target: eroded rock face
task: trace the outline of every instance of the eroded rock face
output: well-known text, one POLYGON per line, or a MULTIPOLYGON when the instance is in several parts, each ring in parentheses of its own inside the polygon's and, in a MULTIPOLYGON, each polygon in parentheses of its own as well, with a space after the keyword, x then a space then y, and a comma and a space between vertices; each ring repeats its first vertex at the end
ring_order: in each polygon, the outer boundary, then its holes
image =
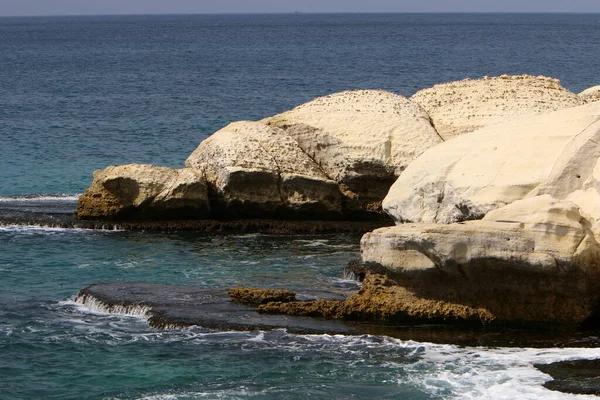
POLYGON ((490 211, 526 197, 547 194, 563 200, 576 190, 584 190, 595 187, 594 169, 600 153, 600 102, 537 116, 526 117, 504 124, 488 127, 456 138, 428 150, 410 164, 391 188, 383 203, 384 210, 398 222, 450 223, 467 220, 480 219, 490 211))
POLYGON ((127 219, 147 219, 198 218, 207 217, 209 210, 209 206, 206 186, 202 177, 197 171, 185 169, 178 170, 150 165, 131 164, 119 166, 111 166, 103 170, 95 171, 92 184, 79 199, 76 215, 82 219, 99 219, 104 218, 127 219))
POLYGON ((411 100, 417 103, 428 113, 439 134, 446 140, 478 129, 482 127, 503 123, 512 119, 523 116, 545 113, 584 104, 585 100, 562 87, 559 80, 540 76, 536 77, 528 75, 515 76, 503 75, 499 77, 485 77, 481 79, 466 79, 461 81, 438 84, 431 88, 421 90, 412 96, 411 100))
POLYGON ((592 102, 600 101, 600 85, 598 85, 589 88, 585 90, 578 94, 578 96, 584 100, 584 101, 589 103, 592 102))
POLYGON ((574 203, 555 199, 548 194, 519 201, 489 213, 482 220, 450 224, 407 224, 377 230, 364 236, 361 243, 361 257, 363 262, 381 264, 398 277, 399 286, 421 299, 485 310, 489 321, 507 323, 578 325, 595 314, 600 294, 600 249, 592 229, 594 222, 581 215, 579 208, 574 203))
POLYGON ((241 121, 233 123, 217 132, 201 143, 186 161, 186 167, 198 171, 204 176, 211 190, 211 198, 215 215, 230 217, 259 217, 263 218, 284 217, 340 218, 342 211, 341 194, 337 184, 326 175, 313 160, 304 153, 295 140, 285 134, 282 129, 268 126, 260 122, 241 121))
POLYGON ((284 113, 262 120, 268 125, 281 128, 298 143, 301 149, 318 164, 326 176, 338 183, 344 195, 347 209, 365 209, 376 211, 380 209, 380 203, 398 174, 404 170, 408 164, 425 150, 442 142, 430 122, 429 117, 417 104, 399 95, 379 90, 357 90, 338 93, 318 98, 284 113))

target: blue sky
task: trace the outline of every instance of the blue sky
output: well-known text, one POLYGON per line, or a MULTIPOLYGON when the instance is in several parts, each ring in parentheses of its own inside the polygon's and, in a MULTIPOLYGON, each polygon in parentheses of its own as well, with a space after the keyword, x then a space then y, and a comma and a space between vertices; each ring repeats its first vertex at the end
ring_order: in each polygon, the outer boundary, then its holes
POLYGON ((0 15, 68 15, 91 14, 143 14, 166 13, 247 13, 286 12, 298 11, 305 12, 600 12, 600 0, 505 0, 501 1, 479 0, 422 0, 414 1, 372 0, 305 0, 301 1, 287 0, 215 0, 211 1, 201 0, 0 0, 0 15))

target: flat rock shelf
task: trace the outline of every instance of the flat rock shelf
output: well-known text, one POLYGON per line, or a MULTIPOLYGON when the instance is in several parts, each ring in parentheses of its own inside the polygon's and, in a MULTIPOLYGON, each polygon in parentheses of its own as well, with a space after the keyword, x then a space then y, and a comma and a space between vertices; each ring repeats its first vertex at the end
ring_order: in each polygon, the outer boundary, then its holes
POLYGON ((76 297, 76 302, 95 310, 113 313, 147 316, 150 326, 161 329, 170 328, 179 328, 196 325, 211 329, 226 330, 260 330, 285 329, 290 333, 313 334, 331 333, 336 334, 357 334, 362 332, 343 322, 318 320, 314 318, 259 314, 253 306, 231 302, 225 289, 219 289, 189 286, 136 283, 109 282, 92 285, 82 290, 76 297))

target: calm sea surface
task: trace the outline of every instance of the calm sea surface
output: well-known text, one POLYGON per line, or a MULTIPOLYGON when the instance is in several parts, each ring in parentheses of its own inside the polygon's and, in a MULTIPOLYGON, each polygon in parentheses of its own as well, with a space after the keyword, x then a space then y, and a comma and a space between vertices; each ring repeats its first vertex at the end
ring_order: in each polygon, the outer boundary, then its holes
MULTIPOLYGON (((199 142, 231 121, 269 116, 319 96, 346 89, 379 88, 406 95, 439 82, 486 75, 538 73, 559 78, 574 93, 600 83, 600 15, 299 15, 129 16, 28 18, 0 18, 0 211, 57 209, 70 213, 79 194, 90 184, 92 171, 113 164, 136 162, 180 167, 199 142)), ((325 289, 340 292, 356 290, 356 284, 340 277, 346 262, 358 258, 359 236, 346 235, 277 237, 261 235, 229 236, 90 231, 0 225, 0 398, 5 399, 280 399, 284 398, 513 399, 548 399, 581 398, 548 391, 540 385, 549 378, 532 367, 533 363, 600 356, 600 349, 546 349, 466 347, 403 341, 383 336, 292 335, 285 332, 220 332, 197 328, 157 332, 138 317, 97 313, 72 303, 73 296, 86 285, 104 281, 133 281, 227 287, 237 285, 285 287, 300 291, 325 289)))

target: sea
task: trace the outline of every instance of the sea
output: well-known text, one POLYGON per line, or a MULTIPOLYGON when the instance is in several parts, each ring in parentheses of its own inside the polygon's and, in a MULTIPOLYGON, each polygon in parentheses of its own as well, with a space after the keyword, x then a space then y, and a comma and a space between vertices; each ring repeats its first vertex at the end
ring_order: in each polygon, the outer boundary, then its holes
POLYGON ((277 14, 269 15, 195 15, 20 17, 0 17, 0 215, 19 212, 24 222, 0 224, 0 399, 501 399, 580 399, 592 397, 554 392, 542 387, 551 378, 533 365, 568 360, 600 358, 600 340, 590 331, 588 340, 541 346, 534 339, 524 344, 473 344, 381 334, 347 335, 300 335, 281 330, 221 331, 198 326, 181 329, 151 329, 143 316, 111 314, 75 303, 77 291, 91 284, 112 281, 191 285, 206 287, 254 286, 292 289, 298 292, 327 291, 344 294, 355 293, 360 284, 343 276, 344 266, 359 257, 359 235, 229 235, 174 232, 69 229, 25 222, 27 214, 43 212, 71 214, 78 196, 90 185, 93 170, 124 163, 147 163, 178 168, 201 141, 232 121, 259 119, 291 108, 319 96, 349 89, 383 89, 407 96, 440 82, 505 74, 545 75, 559 78, 566 88, 576 93, 600 83, 600 14, 277 14))

